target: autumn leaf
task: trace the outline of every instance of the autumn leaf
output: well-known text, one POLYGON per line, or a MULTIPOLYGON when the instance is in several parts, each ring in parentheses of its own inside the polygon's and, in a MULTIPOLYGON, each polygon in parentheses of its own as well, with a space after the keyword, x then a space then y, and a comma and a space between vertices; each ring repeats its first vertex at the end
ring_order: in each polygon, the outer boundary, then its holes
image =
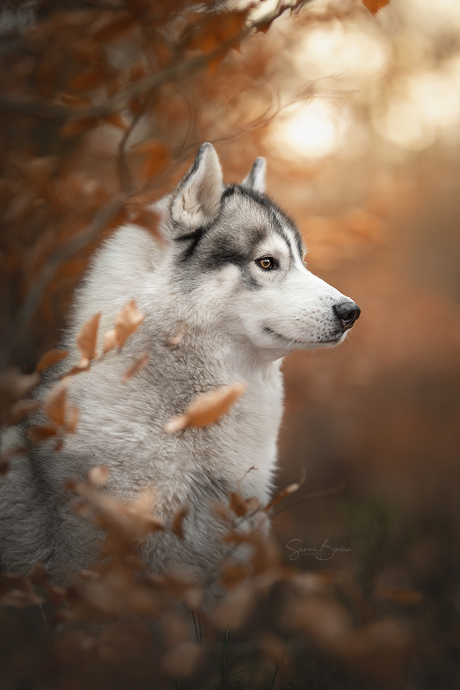
POLYGON ((109 469, 105 466, 102 465, 91 468, 88 472, 88 477, 90 482, 95 486, 100 488, 104 486, 107 482, 109 475, 109 469))
MULTIPOLYGON (((77 336, 76 342, 81 354, 82 358, 86 363, 87 360, 91 361, 96 355, 97 334, 101 313, 97 313, 86 322, 82 326, 77 336)), ((83 362, 82 360, 81 366, 83 366, 83 362)))
POLYGON ((230 491, 230 506, 234 513, 240 517, 244 516, 247 511, 247 505, 245 499, 239 494, 230 491))
POLYGON ((68 351, 63 349, 51 349, 44 353, 44 354, 40 359, 37 364, 35 371, 40 372, 68 356, 68 351))
POLYGON ((173 418, 166 424, 165 429, 166 433, 173 433, 188 427, 203 427, 216 421, 229 411, 246 389, 246 384, 238 383, 233 385, 220 388, 203 394, 199 396, 189 405, 184 414, 173 418))
POLYGON ((68 381, 64 380, 59 386, 52 390, 45 402, 44 409, 45 413, 49 419, 57 425, 61 427, 65 425, 66 418, 67 396, 68 381))
POLYGON ((144 352, 138 357, 134 363, 124 374, 122 378, 122 383, 127 383, 129 379, 146 366, 148 362, 149 356, 149 352, 144 352))
POLYGON ((389 4, 389 0, 362 0, 365 7, 374 15, 376 15, 378 11, 384 7, 388 4, 389 4))
POLYGON ((40 407, 40 402, 33 400, 24 399, 15 402, 9 409, 8 412, 6 422, 8 425, 12 425, 16 424, 30 414, 35 411, 40 407))
POLYGON ((75 433, 79 418, 79 409, 76 407, 71 407, 66 421, 65 428, 66 433, 75 433))
POLYGON ((103 338, 103 353, 105 354, 111 350, 118 345, 117 333, 115 329, 111 329, 105 332, 103 338))
POLYGON ((24 609, 32 606, 41 605, 45 600, 32 591, 28 592, 16 589, 11 589, 0 597, 0 604, 19 609, 24 609))
POLYGON ((115 328, 118 345, 122 347, 127 338, 133 333, 135 332, 144 319, 144 316, 137 308, 134 300, 133 300, 124 306, 117 315, 115 322, 115 328))
POLYGON ((57 431, 56 427, 49 425, 43 425, 30 428, 28 432, 28 436, 32 442, 37 443, 41 442, 57 435, 57 431))
POLYGON ((95 117, 77 117, 73 118, 70 118, 63 126, 60 131, 60 136, 64 138, 70 138, 78 135, 85 131, 86 131, 95 127, 99 124, 99 119, 95 117))
POLYGON ((181 539, 185 538, 184 537, 183 524, 184 517, 188 514, 188 507, 183 507, 176 512, 173 518, 172 527, 172 532, 181 539))
POLYGON ((171 153, 169 147, 157 140, 148 140, 132 146, 133 153, 143 154, 145 157, 139 171, 139 177, 142 179, 148 179, 166 168, 171 159, 171 153))

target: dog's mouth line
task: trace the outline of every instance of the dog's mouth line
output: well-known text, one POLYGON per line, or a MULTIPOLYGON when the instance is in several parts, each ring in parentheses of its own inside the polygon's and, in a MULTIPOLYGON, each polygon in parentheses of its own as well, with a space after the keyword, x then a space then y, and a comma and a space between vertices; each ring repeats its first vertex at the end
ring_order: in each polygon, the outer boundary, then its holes
POLYGON ((265 326, 264 331, 270 335, 274 336, 287 342, 290 344, 296 344, 304 346, 307 345, 316 345, 337 344, 340 340, 343 334, 344 333, 340 334, 333 338, 326 340, 313 341, 301 340, 290 338, 283 335, 277 332, 269 327, 265 326))

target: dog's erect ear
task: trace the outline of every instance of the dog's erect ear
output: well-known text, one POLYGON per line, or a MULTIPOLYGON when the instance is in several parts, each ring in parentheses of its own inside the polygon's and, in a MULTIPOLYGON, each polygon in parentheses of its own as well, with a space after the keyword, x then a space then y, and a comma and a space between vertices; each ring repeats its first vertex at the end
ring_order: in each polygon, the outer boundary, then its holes
POLYGON ((266 160, 262 157, 257 157, 250 172, 243 181, 241 186, 259 193, 264 193, 265 189, 266 160))
POLYGON ((195 229, 212 221, 218 213, 224 188, 221 168, 217 154, 213 146, 209 143, 204 143, 200 148, 193 164, 187 172, 173 194, 171 206, 171 219, 176 223, 191 230, 195 229))

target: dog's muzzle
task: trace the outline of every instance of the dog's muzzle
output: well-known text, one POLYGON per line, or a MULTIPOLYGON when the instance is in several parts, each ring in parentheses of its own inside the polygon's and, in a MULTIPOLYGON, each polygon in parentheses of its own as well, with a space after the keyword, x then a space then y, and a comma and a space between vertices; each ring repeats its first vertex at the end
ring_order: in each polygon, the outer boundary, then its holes
POLYGON ((334 312, 341 322, 345 331, 351 328, 359 317, 361 313, 361 309, 352 301, 345 301, 333 307, 334 312))

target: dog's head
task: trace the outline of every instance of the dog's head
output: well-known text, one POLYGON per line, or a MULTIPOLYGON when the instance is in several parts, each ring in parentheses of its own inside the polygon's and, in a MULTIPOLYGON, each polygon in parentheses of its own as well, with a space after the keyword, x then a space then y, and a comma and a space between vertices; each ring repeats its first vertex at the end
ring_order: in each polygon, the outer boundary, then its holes
POLYGON ((240 185, 225 185, 216 151, 210 143, 202 145, 193 164, 174 191, 158 203, 162 218, 162 231, 170 241, 169 269, 171 278, 184 298, 184 309, 194 313, 214 328, 224 329, 230 336, 245 341, 271 358, 278 358, 295 349, 306 349, 340 343, 361 313, 354 302, 311 273, 304 264, 305 248, 294 222, 265 195, 265 159, 257 158, 250 172, 240 185))

